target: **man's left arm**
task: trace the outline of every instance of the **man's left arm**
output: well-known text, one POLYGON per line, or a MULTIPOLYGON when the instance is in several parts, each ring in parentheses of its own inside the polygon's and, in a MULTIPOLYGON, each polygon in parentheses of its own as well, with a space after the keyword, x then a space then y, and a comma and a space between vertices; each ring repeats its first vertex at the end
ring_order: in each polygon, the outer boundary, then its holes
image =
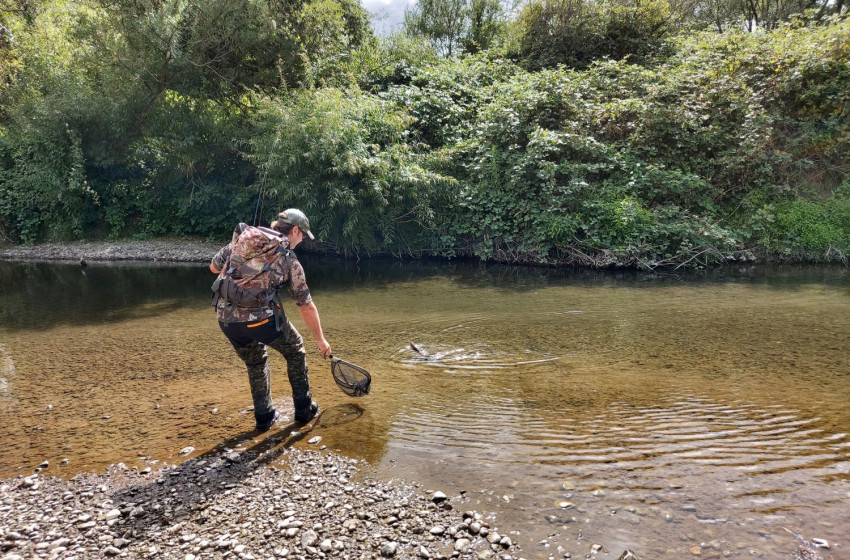
POLYGON ((320 354, 326 358, 332 354, 331 347, 324 336, 318 311, 314 303, 311 300, 309 303, 299 306, 298 308, 304 321, 317 343, 320 354))

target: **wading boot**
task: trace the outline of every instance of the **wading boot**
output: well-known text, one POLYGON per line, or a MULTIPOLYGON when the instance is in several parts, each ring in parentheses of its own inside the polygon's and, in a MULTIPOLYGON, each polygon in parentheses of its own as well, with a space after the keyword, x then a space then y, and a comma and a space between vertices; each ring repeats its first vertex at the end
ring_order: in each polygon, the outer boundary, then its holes
POLYGON ((252 396, 257 430, 262 432, 268 430, 278 417, 272 403, 270 387, 270 370, 268 364, 266 348, 259 343, 253 342, 247 346, 236 350, 238 355, 246 364, 252 396))
POLYGON ((306 399, 294 399, 295 413, 294 418, 296 422, 303 423, 308 422, 317 416, 320 410, 319 405, 308 396, 306 399))
POLYGON ((292 389, 294 409, 294 418, 296 422, 304 423, 309 421, 317 416, 319 411, 318 405, 313 401, 309 385, 308 370, 304 353, 298 352, 286 356, 287 362, 287 373, 292 389))
POLYGON ((268 430, 272 427, 274 423, 278 421, 280 417, 280 413, 276 410, 273 409, 271 412, 266 413, 262 415, 256 415, 256 431, 260 432, 264 432, 268 430))

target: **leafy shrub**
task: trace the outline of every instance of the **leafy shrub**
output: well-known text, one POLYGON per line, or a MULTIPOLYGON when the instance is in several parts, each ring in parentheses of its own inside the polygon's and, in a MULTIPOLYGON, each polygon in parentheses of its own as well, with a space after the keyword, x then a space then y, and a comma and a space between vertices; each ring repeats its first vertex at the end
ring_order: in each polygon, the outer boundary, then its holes
POLYGON ((297 94, 281 100, 267 99, 261 105, 264 132, 252 143, 252 160, 263 172, 259 182, 265 196, 263 204, 269 219, 275 217, 272 212, 293 206, 301 207, 313 219, 319 236, 345 250, 384 250, 403 251, 407 249, 410 235, 419 235, 433 226, 435 205, 439 204, 449 180, 423 167, 424 157, 408 133, 411 116, 391 103, 355 90, 324 89, 297 94))

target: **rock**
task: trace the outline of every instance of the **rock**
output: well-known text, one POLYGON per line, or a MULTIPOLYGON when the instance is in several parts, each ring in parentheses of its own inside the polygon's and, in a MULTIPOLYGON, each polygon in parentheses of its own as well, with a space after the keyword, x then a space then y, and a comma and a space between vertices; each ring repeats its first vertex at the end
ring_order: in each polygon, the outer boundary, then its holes
POLYGON ((187 446, 179 451, 179 455, 184 456, 188 455, 195 451, 195 448, 191 446, 187 446))
POLYGON ((321 436, 315 436, 311 438, 308 441, 309 444, 316 444, 320 442, 321 442, 322 439, 321 436))
POLYGON ((454 542, 454 550, 461 553, 465 552, 469 547, 471 543, 470 539, 461 538, 454 542))
POLYGON ((316 532, 311 529, 306 531, 302 536, 301 541, 302 548, 306 548, 315 546, 318 541, 318 536, 316 532))
POLYGON ((635 553, 629 549, 626 549, 621 555, 618 559, 619 560, 639 560, 635 553))
POLYGON ((492 535, 481 514, 457 511, 432 502, 431 494, 401 481, 385 482, 356 477, 360 464, 314 448, 280 448, 283 453, 267 461, 253 438, 231 443, 232 448, 211 451, 202 458, 187 458, 180 465, 162 465, 151 475, 114 463, 103 474, 83 473, 68 479, 45 478, 39 475, 0 480, 0 557, 48 560, 96 558, 177 559, 227 558, 233 560, 364 558, 403 558, 475 560, 517 559, 500 545, 501 536, 491 545, 483 537, 492 535), (226 453, 234 453, 241 458, 231 465, 225 458, 226 453))
POLYGON ((390 541, 384 544, 381 548, 380 552, 381 556, 388 557, 392 557, 397 553, 398 543, 390 541))
POLYGON ((432 495, 431 500, 432 502, 436 503, 440 503, 446 500, 447 499, 447 495, 441 491, 437 491, 432 495))

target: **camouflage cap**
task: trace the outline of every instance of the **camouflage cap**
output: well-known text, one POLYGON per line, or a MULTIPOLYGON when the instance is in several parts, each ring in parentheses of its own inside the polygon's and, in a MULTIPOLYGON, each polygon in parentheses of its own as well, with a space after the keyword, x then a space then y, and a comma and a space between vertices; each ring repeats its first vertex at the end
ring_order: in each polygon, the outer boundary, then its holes
POLYGON ((299 228, 310 240, 314 240, 315 238, 310 229, 309 220, 303 212, 293 207, 282 212, 278 216, 280 221, 284 223, 299 227, 299 228))

